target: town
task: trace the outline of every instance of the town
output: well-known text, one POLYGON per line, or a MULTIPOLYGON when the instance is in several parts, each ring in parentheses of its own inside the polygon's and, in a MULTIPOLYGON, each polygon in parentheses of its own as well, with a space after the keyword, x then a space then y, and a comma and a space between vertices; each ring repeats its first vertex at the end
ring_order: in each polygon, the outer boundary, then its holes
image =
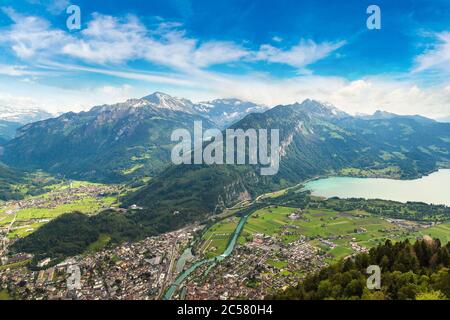
POLYGON ((71 257, 54 266, 46 267, 49 261, 44 261, 40 265, 42 270, 32 271, 25 267, 9 269, 0 269, 0 290, 8 290, 14 298, 38 300, 47 299, 68 299, 87 300, 110 299, 158 299, 163 295, 164 291, 173 280, 176 263, 181 253, 192 238, 193 228, 181 230, 146 239, 136 243, 126 243, 115 248, 79 256, 71 257), (79 283, 73 288, 67 285, 70 275, 67 271, 75 266, 80 270, 80 275, 79 283))
POLYGON ((97 214, 100 210, 109 208, 117 202, 117 196, 119 191, 119 187, 115 185, 106 185, 75 181, 68 181, 55 186, 48 192, 42 195, 32 197, 28 197, 22 200, 13 200, 0 203, 0 254, 2 264, 7 264, 6 258, 8 251, 8 245, 17 238, 26 236, 58 216, 71 211, 78 211, 88 214, 97 214))

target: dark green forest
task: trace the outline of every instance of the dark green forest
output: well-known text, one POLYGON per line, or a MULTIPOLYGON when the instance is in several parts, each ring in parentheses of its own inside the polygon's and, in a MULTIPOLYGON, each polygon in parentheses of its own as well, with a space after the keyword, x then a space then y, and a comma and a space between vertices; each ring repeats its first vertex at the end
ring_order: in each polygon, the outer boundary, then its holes
POLYGON ((371 249, 368 254, 359 254, 352 258, 347 259, 325 268, 315 274, 307 276, 299 285, 269 297, 273 299, 285 299, 314 300, 335 299, 402 300, 431 300, 450 299, 450 243, 442 244, 438 239, 430 240, 419 240, 412 244, 408 240, 394 244, 389 240, 379 246, 371 249), (381 269, 381 290, 369 290, 366 285, 368 276, 366 270, 369 265, 378 265, 381 269))

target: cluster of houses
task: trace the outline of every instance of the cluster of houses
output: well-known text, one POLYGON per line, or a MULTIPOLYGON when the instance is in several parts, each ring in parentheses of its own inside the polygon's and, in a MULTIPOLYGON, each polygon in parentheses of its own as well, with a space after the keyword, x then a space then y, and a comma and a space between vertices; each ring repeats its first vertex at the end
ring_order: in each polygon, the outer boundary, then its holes
POLYGON ((224 300, 244 298, 251 299, 262 299, 269 293, 297 283, 300 279, 300 272, 314 272, 326 265, 325 257, 317 254, 319 249, 311 245, 308 238, 301 236, 297 241, 287 244, 274 237, 262 234, 253 234, 253 241, 235 248, 235 252, 209 271, 207 266, 198 269, 186 283, 183 297, 189 300, 197 300, 220 299, 224 300))
POLYGON ((24 267, 0 270, 0 290, 7 290, 22 299, 76 299, 85 300, 108 299, 137 299, 142 300, 160 298, 175 276, 174 263, 179 256, 180 252, 192 239, 192 234, 185 229, 150 238, 134 243, 126 243, 117 247, 67 259, 59 264, 53 265, 53 261, 48 258, 42 260, 36 265, 40 270, 32 271, 24 267), (72 270, 79 271, 78 277, 72 270))

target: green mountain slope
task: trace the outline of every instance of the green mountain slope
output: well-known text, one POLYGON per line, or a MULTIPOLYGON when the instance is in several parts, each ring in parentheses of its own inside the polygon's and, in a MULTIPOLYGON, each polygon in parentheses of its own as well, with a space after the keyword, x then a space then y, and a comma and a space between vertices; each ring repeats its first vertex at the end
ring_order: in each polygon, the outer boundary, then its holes
MULTIPOLYGON (((200 221, 221 210, 242 200, 254 198, 262 193, 294 185, 306 179, 320 175, 335 174, 352 170, 358 173, 365 170, 374 174, 394 176, 400 178, 413 178, 424 174, 443 166, 448 166, 450 159, 450 124, 414 120, 409 118, 371 119, 354 118, 327 106, 308 100, 301 104, 276 107, 262 114, 251 114, 232 127, 241 129, 257 128, 280 129, 280 146, 281 160, 279 173, 273 176, 260 176, 259 166, 241 165, 189 165, 171 166, 136 192, 127 196, 123 201, 124 208, 136 204, 144 208, 140 210, 131 210, 121 218, 132 224, 139 234, 151 235, 176 229, 195 221, 200 221)), ((52 245, 54 221, 18 242, 12 247, 42 255, 46 254, 45 248, 52 245)), ((74 223, 69 217, 58 225, 59 243, 70 245, 70 239, 77 236, 70 226, 74 223)), ((87 233, 82 236, 91 239, 96 237, 98 225, 93 218, 85 220, 87 233)), ((119 224, 111 223, 109 232, 120 234, 117 238, 129 239, 130 235, 125 236, 122 232, 118 232, 119 224)), ((108 221, 113 217, 103 213, 98 216, 108 221)), ((82 252, 84 246, 78 246, 78 252, 82 252)), ((63 255, 64 249, 55 254, 63 255)))
POLYGON ((123 103, 95 107, 88 112, 74 113, 67 113, 57 118, 26 125, 20 129, 16 138, 5 145, 5 151, 2 160, 10 165, 26 169, 41 169, 51 173, 63 174, 71 178, 107 182, 115 182, 128 181, 135 177, 152 176, 160 172, 167 166, 173 144, 169 139, 174 129, 184 128, 192 131, 194 120, 202 120, 205 128, 211 127, 212 123, 193 112, 189 102, 171 97, 160 93, 156 93, 141 99, 133 99, 123 103))
POLYGON ((170 213, 177 211, 187 215, 214 211, 217 206, 234 204, 244 196, 253 197, 264 192, 294 185, 306 179, 320 175, 339 174, 350 168, 354 168, 399 178, 414 178, 435 170, 440 166, 450 166, 450 125, 432 121, 426 122, 402 117, 386 119, 373 119, 367 120, 351 117, 314 101, 308 100, 301 104, 277 107, 263 114, 251 114, 232 127, 242 129, 257 128, 280 129, 281 164, 279 172, 273 176, 260 176, 258 166, 234 166, 230 165, 200 166, 186 165, 168 169, 162 176, 155 179, 147 186, 125 200, 126 204, 136 203, 143 206, 150 212, 157 209, 159 213, 170 213))
POLYGON ((18 192, 14 186, 21 183, 25 182, 24 176, 22 173, 7 167, 0 163, 0 200, 18 199, 23 196, 18 192))

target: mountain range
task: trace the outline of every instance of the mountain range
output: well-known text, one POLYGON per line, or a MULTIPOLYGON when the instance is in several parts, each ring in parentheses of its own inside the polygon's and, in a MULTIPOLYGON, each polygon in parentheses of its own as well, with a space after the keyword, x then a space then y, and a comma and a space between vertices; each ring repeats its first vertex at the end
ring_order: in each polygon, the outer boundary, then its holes
POLYGON ((280 151, 281 159, 279 173, 273 176, 259 176, 258 166, 233 166, 229 165, 203 166, 184 165, 169 168, 161 176, 152 180, 149 185, 127 199, 126 204, 136 203, 147 208, 151 211, 182 212, 188 215, 194 212, 208 214, 246 197, 253 198, 260 193, 287 187, 316 176, 344 174, 381 176, 395 178, 414 178, 430 172, 442 166, 450 167, 450 124, 439 123, 425 118, 398 116, 394 115, 364 119, 351 116, 333 107, 311 100, 306 100, 302 103, 275 107, 261 114, 250 114, 230 128, 236 129, 263 128, 280 130, 280 151))
POLYGON ((26 124, 47 119, 53 117, 53 115, 41 109, 37 108, 14 108, 10 107, 0 106, 0 145, 1 145, 15 137, 16 131, 17 129, 26 124))
MULTIPOLYGON (((114 234, 117 239, 126 240, 135 239, 137 234, 144 236, 173 230, 194 221, 201 221, 243 200, 255 199, 259 194, 295 185, 310 178, 332 175, 373 176, 405 179, 419 177, 443 167, 450 168, 450 125, 423 118, 378 113, 371 117, 351 116, 330 105, 311 100, 300 103, 277 106, 262 113, 249 113, 242 119, 231 125, 231 129, 278 129, 280 133, 280 168, 278 174, 271 176, 260 176, 259 165, 172 165, 166 161, 143 187, 123 198, 123 206, 128 207, 136 203, 142 210, 129 210, 125 215, 108 211, 93 218, 85 218, 75 214, 51 222, 15 244, 16 248, 38 254, 46 254, 50 249, 54 256, 61 256, 69 246, 72 253, 82 252, 87 244, 98 235, 98 231, 114 234), (75 248, 72 240, 80 236, 82 229, 84 242, 80 240, 75 248), (127 224, 133 234, 122 228, 127 224)), ((192 121, 201 117, 193 105, 167 99, 158 103, 159 93, 153 96, 130 100, 123 104, 96 107, 86 113, 64 115, 58 118, 32 124, 20 129, 18 137, 6 145, 5 161, 10 164, 27 165, 34 164, 54 172, 89 173, 86 177, 94 177, 103 172, 91 170, 94 162, 100 170, 104 165, 117 166, 117 154, 122 155, 123 163, 129 165, 131 154, 146 168, 146 162, 154 163, 163 150, 169 151, 170 146, 162 132, 181 126, 192 127, 192 121), (145 150, 134 155, 134 150, 145 150), (38 148, 35 141, 43 142, 38 148)))
POLYGON ((435 122, 435 120, 427 118, 423 116, 419 115, 399 115, 384 111, 378 110, 372 115, 359 115, 360 118, 370 120, 374 120, 379 119, 377 120, 387 119, 400 118, 411 119, 415 120, 419 122, 428 123, 435 122))
POLYGON ((195 105, 194 107, 196 111, 206 117, 217 125, 218 127, 223 129, 240 120, 246 115, 250 113, 261 113, 266 111, 270 108, 264 105, 261 105, 250 102, 237 99, 217 99, 209 102, 201 102, 195 105))
POLYGON ((0 120, 12 122, 22 124, 22 125, 47 119, 53 117, 54 115, 42 109, 38 108, 25 108, 0 106, 0 120))
POLYGON ((204 129, 216 127, 222 128, 227 121, 233 121, 255 110, 262 110, 261 106, 237 100, 220 100, 199 104, 195 104, 188 100, 176 98, 160 92, 156 92, 139 99, 132 99, 112 105, 97 106, 86 112, 64 114, 58 117, 26 125, 18 130, 16 138, 6 144, 2 160, 9 165, 31 170, 42 169, 51 173, 58 173, 73 178, 105 182, 117 182, 130 181, 137 177, 149 176, 153 177, 166 168, 169 162, 172 148, 174 144, 171 140, 171 133, 176 129, 187 129, 192 133, 194 121, 202 121, 204 129), (228 106, 233 106, 233 115, 226 116, 228 106), (42 144, 35 143, 41 140, 42 144))

